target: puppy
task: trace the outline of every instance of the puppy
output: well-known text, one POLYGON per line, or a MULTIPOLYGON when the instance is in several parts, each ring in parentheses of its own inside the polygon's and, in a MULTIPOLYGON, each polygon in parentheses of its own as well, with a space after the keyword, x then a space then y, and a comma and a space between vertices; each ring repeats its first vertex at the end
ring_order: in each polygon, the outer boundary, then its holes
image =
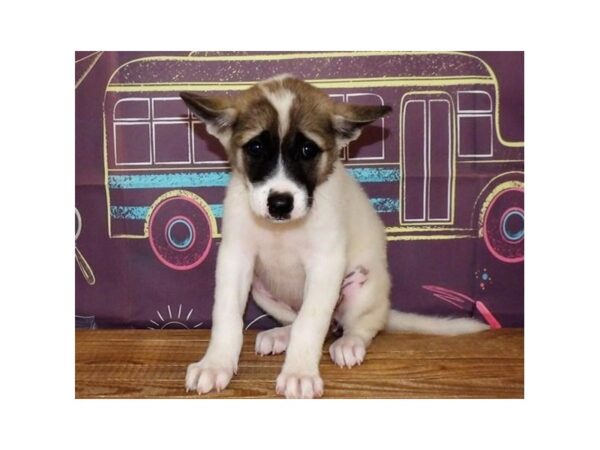
POLYGON ((341 148, 359 136, 362 128, 391 111, 390 106, 367 106, 335 103, 322 91, 290 75, 282 75, 259 83, 234 97, 207 97, 191 92, 180 93, 182 98, 193 113, 205 123, 207 131, 218 139, 226 150, 233 171, 225 198, 221 240, 216 269, 216 287, 211 339, 205 355, 199 362, 188 365, 186 387, 201 394, 224 389, 236 372, 243 339, 243 316, 249 292, 260 307, 284 326, 258 333, 255 349, 260 355, 286 353, 284 365, 276 382, 276 392, 288 398, 314 398, 323 395, 323 382, 318 373, 323 344, 333 320, 343 329, 343 334, 328 348, 331 358, 336 365, 350 367, 362 363, 370 342, 383 328, 442 334, 458 334, 479 331, 489 327, 472 319, 441 319, 390 311, 390 278, 387 265, 385 228, 361 187, 347 172, 338 157, 341 148))

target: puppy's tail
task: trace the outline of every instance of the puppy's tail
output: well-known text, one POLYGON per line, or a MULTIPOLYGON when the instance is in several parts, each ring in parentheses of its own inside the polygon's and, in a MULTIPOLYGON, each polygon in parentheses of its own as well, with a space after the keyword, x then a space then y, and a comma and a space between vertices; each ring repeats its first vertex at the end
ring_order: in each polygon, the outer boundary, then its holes
POLYGON ((394 310, 390 310, 386 330, 391 331, 406 331, 426 334, 443 335, 456 335, 474 333, 490 329, 489 325, 470 318, 455 318, 433 317, 410 313, 406 313, 394 310))

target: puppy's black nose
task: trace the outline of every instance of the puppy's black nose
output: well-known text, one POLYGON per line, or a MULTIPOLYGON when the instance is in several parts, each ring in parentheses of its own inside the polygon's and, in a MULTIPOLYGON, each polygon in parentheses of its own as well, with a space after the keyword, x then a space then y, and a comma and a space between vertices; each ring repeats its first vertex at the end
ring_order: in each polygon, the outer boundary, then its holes
POLYGON ((267 202, 269 214, 274 218, 279 220, 284 219, 288 219, 293 208, 293 196, 288 193, 284 193, 274 192, 269 195, 267 202))

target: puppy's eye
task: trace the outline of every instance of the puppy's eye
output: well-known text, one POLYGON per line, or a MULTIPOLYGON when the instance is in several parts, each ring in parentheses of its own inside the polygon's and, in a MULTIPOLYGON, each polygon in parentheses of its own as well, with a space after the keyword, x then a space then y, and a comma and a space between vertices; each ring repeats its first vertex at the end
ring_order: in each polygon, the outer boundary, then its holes
POLYGON ((309 160, 314 158, 320 153, 320 149, 319 148, 314 142, 310 141, 305 141, 302 145, 300 150, 302 158, 306 160, 309 160))
POLYGON ((264 145, 260 140, 255 138, 246 143, 243 147, 245 151, 250 157, 255 158, 262 156, 264 149, 264 145))

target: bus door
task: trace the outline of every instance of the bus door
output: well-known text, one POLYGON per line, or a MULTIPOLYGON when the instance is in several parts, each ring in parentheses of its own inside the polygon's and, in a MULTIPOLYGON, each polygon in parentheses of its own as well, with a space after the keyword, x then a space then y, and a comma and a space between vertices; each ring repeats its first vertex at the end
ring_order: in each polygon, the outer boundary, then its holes
POLYGON ((444 93, 433 94, 411 93, 404 96, 402 104, 401 127, 402 167, 402 200, 401 215, 402 222, 415 223, 452 222, 452 210, 451 206, 453 161, 452 150, 453 142, 452 137, 453 121, 451 97, 444 93))

